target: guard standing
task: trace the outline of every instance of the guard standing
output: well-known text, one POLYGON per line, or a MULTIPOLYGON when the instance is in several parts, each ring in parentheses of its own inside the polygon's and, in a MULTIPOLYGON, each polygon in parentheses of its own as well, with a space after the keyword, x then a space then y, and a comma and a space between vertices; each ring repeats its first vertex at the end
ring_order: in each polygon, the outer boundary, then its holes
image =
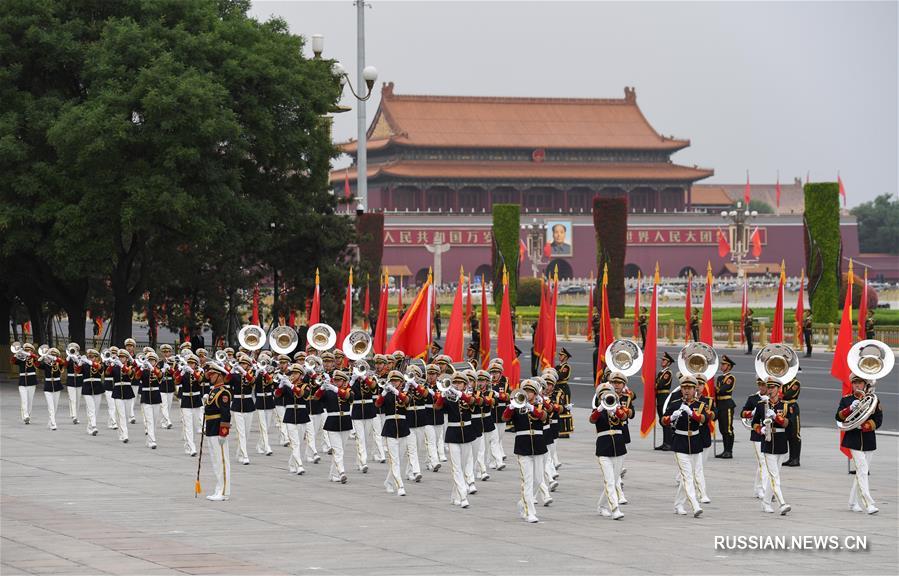
POLYGON ((569 384, 569 380, 571 373, 569 361, 572 357, 569 351, 563 347, 559 353, 559 357, 560 363, 555 369, 558 375, 558 380, 555 387, 561 394, 559 403, 563 406, 559 416, 559 438, 569 438, 574 429, 573 419, 570 408, 571 400, 571 392, 569 384))
MULTIPOLYGON (((665 402, 671 391, 672 373, 670 366, 674 363, 674 359, 668 352, 664 352, 661 359, 661 369, 657 374, 655 380, 655 398, 657 414, 660 424, 663 416, 663 410, 665 402)), ((655 446, 656 450, 670 451, 672 448, 674 432, 670 426, 662 426, 663 434, 663 441, 661 446, 655 446)))
POLYGON ((640 307, 640 313, 638 319, 638 324, 641 337, 642 341, 641 349, 645 349, 647 330, 647 324, 648 320, 647 315, 647 307, 640 307))
POLYGON ((209 449, 209 457, 212 462, 216 477, 216 487, 214 493, 207 495, 207 499, 213 501, 230 500, 231 477, 228 438, 231 420, 231 392, 225 385, 226 370, 223 366, 215 362, 208 362, 205 368, 211 387, 210 394, 204 398, 204 433, 209 449))
POLYGON ((813 335, 812 331, 813 323, 812 310, 806 310, 803 314, 802 326, 803 338, 805 342, 806 352, 805 357, 811 357, 812 353, 813 335))
POLYGON ((865 329, 866 339, 875 339, 875 332, 874 311, 869 309, 865 320, 865 329))
POLYGON ((744 353, 748 355, 752 354, 753 344, 752 335, 753 337, 753 309, 748 308, 744 319, 742 328, 747 346, 747 352, 744 353))
POLYGON ((787 435, 789 448, 789 458, 783 465, 785 466, 796 467, 800 466, 801 441, 800 408, 798 402, 801 389, 801 383, 795 379, 790 382, 782 386, 781 395, 785 404, 789 404, 791 408, 788 413, 790 421, 790 425, 787 431, 787 435))
POLYGON ((715 382, 716 402, 715 407, 719 429, 723 440, 724 448, 723 453, 714 455, 718 458, 731 459, 734 441, 733 420, 734 411, 736 406, 733 400, 733 395, 735 384, 735 377, 731 372, 735 364, 727 355, 723 355, 720 362, 722 373, 715 382))

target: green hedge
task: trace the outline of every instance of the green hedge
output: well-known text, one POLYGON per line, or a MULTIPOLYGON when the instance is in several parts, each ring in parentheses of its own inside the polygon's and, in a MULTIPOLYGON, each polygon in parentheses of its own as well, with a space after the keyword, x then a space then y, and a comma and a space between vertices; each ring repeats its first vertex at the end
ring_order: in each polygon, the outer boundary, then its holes
POLYGON ((541 282, 540 278, 526 277, 520 280, 517 292, 517 302, 519 307, 530 306, 539 306, 540 302, 540 290, 541 282))
POLYGON ((806 184, 804 188, 804 198, 805 258, 807 275, 809 279, 809 298, 815 322, 838 322, 840 305, 839 298, 841 271, 841 252, 842 248, 839 219, 839 188, 836 182, 806 184))
POLYGON ((376 313, 379 305, 379 281, 383 256, 384 220, 384 212, 369 212, 357 216, 356 221, 357 243, 359 247, 360 261, 354 276, 354 284, 362 288, 359 292, 359 306, 353 309, 361 312, 366 279, 369 278, 371 309, 376 313))
MULTIPOLYGON (((610 313, 612 317, 620 317, 624 316, 625 302, 624 267, 626 254, 627 214, 627 197, 595 197, 593 204, 593 215, 597 248, 597 275, 599 279, 596 286, 601 286, 604 263, 608 265, 609 280, 607 289, 610 313)), ((597 299, 597 309, 601 308, 601 300, 597 299)))
POLYGON ((492 209, 493 225, 493 280, 493 293, 495 308, 499 311, 502 301, 502 282, 503 264, 509 273, 510 292, 510 307, 514 309, 517 301, 518 266, 520 217, 520 204, 494 204, 492 209))

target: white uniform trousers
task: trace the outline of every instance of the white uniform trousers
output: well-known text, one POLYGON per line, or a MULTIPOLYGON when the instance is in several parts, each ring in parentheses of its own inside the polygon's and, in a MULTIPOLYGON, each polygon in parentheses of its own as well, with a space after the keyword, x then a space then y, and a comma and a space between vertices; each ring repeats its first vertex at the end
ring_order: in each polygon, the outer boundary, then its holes
POLYGON ((384 438, 387 448, 386 454, 387 460, 387 477, 384 484, 388 492, 393 493, 400 489, 404 488, 401 472, 401 456, 405 451, 406 438, 398 438, 388 437, 384 438))
POLYGON ((344 457, 345 451, 345 447, 349 445, 350 430, 344 431, 324 431, 329 437, 329 442, 332 449, 331 465, 329 475, 331 481, 340 481, 341 476, 345 475, 344 457))
POLYGON ((77 419, 79 402, 81 398, 81 387, 80 386, 66 386, 67 395, 69 411, 69 417, 74 420, 77 419))
POLYGON ((86 410, 87 420, 87 431, 89 434, 96 430, 97 430, 97 413, 101 405, 102 393, 100 394, 83 396, 86 410))
POLYGON ((421 474, 420 463, 418 453, 418 436, 423 433, 422 428, 415 427, 410 429, 410 434, 406 438, 405 448, 406 464, 405 470, 407 480, 414 480, 417 476, 421 474))
POLYGON ((483 433, 471 443, 472 445, 475 473, 477 478, 480 478, 487 473, 485 449, 486 451, 486 433, 483 433))
POLYGON ((56 413, 60 396, 60 392, 46 392, 45 390, 44 395, 47 402, 48 416, 48 426, 52 428, 56 428, 56 413))
POLYGON ((138 402, 140 395, 139 396, 138 386, 132 386, 132 390, 135 396, 129 400, 127 404, 128 408, 128 413, 129 419, 135 419, 135 404, 138 402))
POLYGON ((231 484, 231 475, 229 453, 229 444, 228 437, 217 436, 207 436, 204 440, 205 444, 209 447, 209 458, 212 463, 216 478, 216 485, 214 495, 228 497, 230 496, 231 484))
POLYGON ((499 449, 503 459, 505 459, 506 455, 504 448, 503 443, 504 436, 506 432, 506 423, 504 422, 494 424, 496 429, 499 449))
POLYGON ((447 462, 447 453, 445 441, 445 436, 447 427, 446 423, 434 426, 436 439, 437 439, 437 446, 438 456, 441 462, 447 462))
POLYGON ((768 482, 766 483, 763 498, 763 506, 769 506, 774 498, 779 506, 782 506, 785 502, 781 489, 780 474, 779 474, 781 465, 787 458, 789 454, 769 454, 765 453, 763 455, 768 477, 768 482))
POLYGON ((127 407, 130 402, 128 399, 114 399, 116 420, 119 431, 119 439, 122 441, 128 440, 128 424, 127 407))
POLYGON ((499 429, 499 426, 492 431, 486 433, 487 441, 487 448, 489 455, 488 460, 492 468, 498 468, 503 462, 503 455, 499 429))
POLYGON ((107 411, 108 415, 107 426, 108 428, 113 429, 117 427, 117 421, 115 401, 112 397, 112 391, 103 391, 106 399, 107 411))
MULTIPOLYGON (((383 414, 377 412, 377 424, 375 424, 376 429, 380 435, 380 431, 384 429, 383 428, 385 419, 383 414)), ((386 439, 381 436, 381 441, 382 449, 384 452, 386 459, 387 448, 386 439)))
POLYGON ((26 418, 30 418, 33 405, 33 399, 36 386, 19 386, 20 400, 20 412, 23 422, 26 418))
POLYGON ((554 468, 559 468, 561 461, 558 455, 558 449, 557 451, 558 444, 558 440, 552 444, 548 446, 549 452, 552 458, 552 461, 554 468))
POLYGON ((625 502, 626 504, 627 500, 623 492, 622 471, 624 469, 625 455, 613 458, 616 493, 619 503, 625 502))
POLYGON ((696 486, 695 471, 698 462, 702 457, 701 453, 691 454, 687 454, 675 452, 676 462, 680 476, 675 498, 675 507, 682 507, 688 500, 693 512, 701 507, 697 497, 695 486, 696 486))
POLYGON ((287 429, 287 425, 283 421, 286 410, 286 406, 275 405, 275 416, 279 434, 279 442, 283 447, 289 444, 287 429))
POLYGON ((287 430, 288 440, 291 451, 288 463, 288 470, 292 473, 304 472, 302 455, 303 447, 303 438, 306 428, 306 424, 285 424, 287 430))
POLYGON ((155 433, 156 427, 156 422, 160 416, 160 404, 145 404, 141 403, 141 409, 146 436, 146 442, 149 447, 157 446, 155 433))
POLYGON ((463 459, 463 473, 465 481, 469 486, 473 486, 475 484, 474 463, 475 459, 474 448, 474 440, 468 444, 471 446, 471 455, 469 458, 463 459))
POLYGON ((383 443, 376 425, 378 418, 371 418, 367 419, 353 419, 352 422, 355 435, 356 451, 356 464, 360 470, 368 461, 368 451, 369 441, 374 446, 373 459, 380 462, 385 459, 383 447, 383 443))
POLYGON ((757 498, 763 498, 765 486, 768 482, 767 475, 767 468, 764 463, 763 455, 761 452, 761 441, 751 441, 757 461, 757 468, 754 477, 754 493, 757 498))
POLYGON ((268 432, 273 410, 257 410, 256 413, 258 417, 258 426, 260 434, 258 441, 257 439, 256 451, 260 454, 270 454, 272 451, 269 441, 269 436, 268 432))
POLYGON ((183 437, 185 454, 194 454, 197 452, 195 440, 197 434, 203 434, 203 415, 204 407, 189 408, 184 407, 180 409, 182 416, 182 433, 183 437))
POLYGON ((709 498, 706 486, 703 463, 707 457, 707 453, 708 449, 704 449, 701 454, 701 458, 697 459, 696 464, 694 469, 695 487, 698 498, 701 500, 709 498))
POLYGON ((603 492, 599 497, 597 509, 601 512, 609 512, 610 514, 619 508, 618 489, 617 485, 618 477, 618 471, 621 467, 620 463, 621 457, 598 457, 599 464, 602 476, 603 492))
POLYGON ((326 451, 330 448, 329 444, 329 440, 323 429, 323 425, 326 418, 326 413, 315 415, 310 415, 310 422, 306 423, 305 427, 306 459, 311 461, 319 452, 319 446, 322 446, 322 450, 326 451))
POLYGON ((520 488, 519 509, 525 519, 536 515, 536 504, 535 483, 542 476, 544 467, 544 455, 527 456, 525 455, 516 455, 519 467, 520 477, 520 488))
POLYGON ((237 444, 236 457, 239 463, 249 462, 247 446, 248 433, 252 426, 254 412, 235 412, 231 412, 233 426, 237 434, 237 444))
POLYGON ((463 470, 465 461, 471 459, 471 443, 446 443, 452 475, 451 503, 459 503, 467 499, 468 491, 468 485, 465 479, 463 470))
POLYGON ((849 497, 849 507, 860 506, 864 511, 875 504, 874 500, 870 493, 869 486, 869 474, 870 462, 873 456, 873 451, 868 451, 850 450, 851 457, 855 465, 856 472, 852 482, 852 486, 849 497))
POLYGON ((174 394, 173 393, 161 392, 162 402, 160 406, 161 416, 161 425, 166 428, 170 428, 172 426, 171 411, 172 402, 174 394))
POLYGON ((440 463, 438 454, 436 433, 434 425, 426 425, 418 428, 417 436, 419 449, 424 448, 424 453, 427 459, 428 469, 432 469, 440 463))

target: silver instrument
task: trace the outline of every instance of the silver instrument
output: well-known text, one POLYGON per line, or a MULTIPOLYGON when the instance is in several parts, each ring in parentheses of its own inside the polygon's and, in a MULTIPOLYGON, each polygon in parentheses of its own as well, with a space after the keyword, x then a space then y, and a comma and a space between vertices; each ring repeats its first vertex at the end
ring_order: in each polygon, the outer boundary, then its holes
POLYGON ((219 350, 214 353, 214 359, 221 364, 225 364, 228 359, 227 353, 223 350, 219 350))
POLYGON ((372 348, 373 342, 372 338, 368 331, 362 330, 352 330, 344 339, 341 347, 346 357, 351 361, 357 361, 367 357, 372 348))
POLYGON ((592 402, 592 406, 594 410, 598 410, 603 409, 608 411, 612 411, 617 409, 619 405, 619 398, 612 385, 608 383, 601 383, 596 389, 592 402))
POLYGON ((269 345, 272 351, 277 354, 290 354, 297 346, 299 342, 299 337, 295 330, 288 326, 278 326, 271 331, 268 336, 269 345))
POLYGON ((701 377, 706 382, 710 380, 718 370, 719 364, 719 360, 717 352, 710 345, 700 342, 691 342, 682 348, 678 355, 678 369, 683 374, 689 374, 697 377, 701 377))
POLYGON ((322 323, 311 325, 307 332, 307 341, 316 351, 323 352, 332 349, 336 343, 337 335, 333 328, 326 324, 322 323))
POLYGON ((10 347, 12 355, 21 361, 27 360, 29 356, 28 352, 24 350, 23 345, 17 341, 12 343, 11 347, 10 347))
POLYGON ((436 387, 439 393, 450 401, 458 401, 461 396, 461 392, 452 386, 451 378, 445 377, 437 380, 436 387))
POLYGON ((266 344, 266 335, 263 329, 256 325, 244 325, 238 333, 238 339, 240 346, 250 351, 260 350, 266 344))
POLYGON ((845 420, 836 424, 840 430, 852 430, 861 426, 874 412, 878 404, 878 399, 875 393, 876 381, 888 375, 894 367, 895 358, 891 349, 883 342, 871 339, 858 342, 850 350, 847 356, 847 362, 852 373, 857 376, 866 380, 869 384, 868 388, 856 406, 845 420))
POLYGON ((772 379, 783 385, 792 381, 798 373, 799 369, 798 355, 790 346, 780 343, 765 345, 757 354, 755 360, 755 370, 758 378, 766 382, 772 379))
POLYGON ((641 350, 637 344, 629 340, 614 340, 607 348, 605 352, 605 361, 612 371, 616 371, 621 373, 628 377, 636 374, 641 370, 644 358, 641 350))
POLYGON ((526 391, 521 388, 518 388, 512 392, 509 403, 509 406, 513 409, 518 410, 522 413, 527 412, 528 400, 526 391))

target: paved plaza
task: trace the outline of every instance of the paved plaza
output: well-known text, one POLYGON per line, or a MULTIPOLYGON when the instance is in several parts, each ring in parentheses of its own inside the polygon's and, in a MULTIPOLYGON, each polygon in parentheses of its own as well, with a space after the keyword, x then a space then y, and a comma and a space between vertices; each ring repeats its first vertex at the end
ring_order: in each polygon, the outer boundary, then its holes
MULTIPOLYGON (((193 495, 197 461, 182 454, 179 419, 171 430, 157 430, 158 450, 145 448, 139 417, 127 446, 103 426, 98 437, 88 437, 83 424, 71 425, 63 392, 57 431, 47 430, 43 395, 37 391, 31 426, 20 423, 16 386, 5 383, 0 391, 0 461, 2 477, 2 574, 461 574, 465 573, 592 574, 610 571, 620 574, 895 574, 897 563, 897 437, 880 434, 870 484, 881 513, 871 516, 847 511, 850 477, 833 429, 804 427, 802 467, 782 469, 784 496, 794 509, 787 517, 763 514, 752 495, 752 474, 757 462, 741 426, 733 461, 709 459, 705 469, 711 500, 700 519, 673 515, 674 455, 652 450, 652 435, 642 440, 636 432, 627 459, 625 519, 615 522, 596 513, 600 477, 585 409, 577 408, 575 437, 560 443, 561 483, 551 507, 538 509, 540 524, 530 525, 517 518, 518 476, 510 436, 505 436, 509 467, 480 483, 468 510, 451 506, 449 467, 435 473, 425 471, 421 484, 407 483, 407 497, 390 496, 384 492, 385 465, 375 464, 365 476, 348 464, 348 485, 327 482, 328 457, 317 465, 307 463, 305 477, 287 474, 287 449, 277 446, 272 457, 252 456, 251 466, 232 465, 233 488, 230 502, 211 502, 193 495), (867 537, 867 551, 827 550, 715 550, 715 537, 742 535, 807 536, 867 537)), ((202 484, 207 491, 214 486, 211 467, 203 469, 202 484)))

